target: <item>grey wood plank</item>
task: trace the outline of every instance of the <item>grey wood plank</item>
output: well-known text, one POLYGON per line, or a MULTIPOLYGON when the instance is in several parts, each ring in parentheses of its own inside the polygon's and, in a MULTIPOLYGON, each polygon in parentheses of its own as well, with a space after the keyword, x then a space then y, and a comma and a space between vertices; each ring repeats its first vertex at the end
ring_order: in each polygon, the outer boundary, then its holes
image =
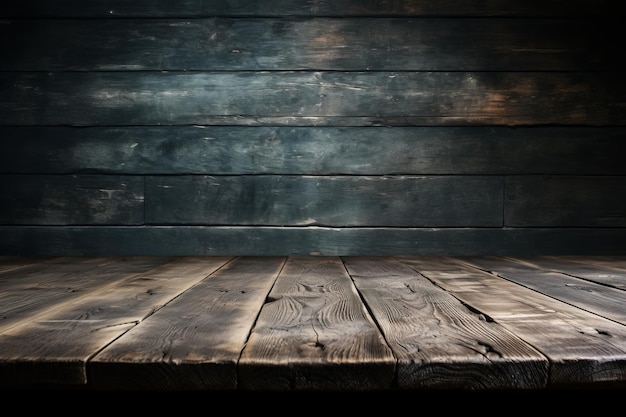
POLYGON ((402 261, 465 303, 506 328, 539 350, 550 360, 549 387, 583 386, 589 384, 622 385, 626 379, 626 326, 601 317, 488 273, 471 268, 450 257, 402 258, 402 261))
POLYGON ((618 127, 439 127, 378 127, 299 127, 277 126, 131 126, 123 127, 0 127, 0 174, 79 174, 83 173, 130 174, 194 174, 225 175, 260 174, 358 175, 413 174, 539 174, 626 175, 626 128, 618 127))
POLYGON ((228 391, 238 388, 237 362, 250 332, 272 286, 285 261, 282 257, 237 258, 206 279, 195 284, 191 290, 182 294, 164 308, 144 320, 93 358, 89 363, 90 385, 97 389, 170 390, 215 390, 228 391))
POLYGON ((346 391, 363 391, 392 388, 395 375, 395 358, 370 315, 363 307, 358 294, 340 259, 319 257, 289 257, 260 313, 239 360, 239 385, 243 390, 346 391))
POLYGON ((165 256, 198 255, 254 255, 258 256, 311 255, 367 255, 538 255, 542 254, 621 255, 626 251, 626 232, 619 228, 450 228, 404 228, 370 227, 336 228, 309 226, 295 227, 269 226, 179 226, 102 227, 20 226, 0 226, 0 252, 7 254, 34 254, 55 256, 72 255, 84 256, 111 255, 142 255, 165 256))
POLYGON ((132 176, 78 175, 1 175, 0 180, 0 222, 4 224, 38 224, 57 225, 80 224, 118 224, 135 225, 144 223, 144 178, 132 176))
POLYGON ((626 325, 626 291, 591 282, 562 273, 542 270, 524 263, 516 262, 512 259, 499 257, 484 256, 463 258, 462 262, 481 269, 561 301, 578 307, 582 309, 620 323, 626 325))
POLYGON ((54 260, 54 257, 36 256, 19 256, 16 255, 12 256, 0 256, 0 274, 9 272, 24 268, 32 267, 39 264, 39 263, 54 260))
POLYGON ((569 176, 510 176, 505 179, 505 194, 504 209, 505 225, 513 227, 626 227, 626 201, 623 197, 626 193, 626 176, 583 176, 573 175, 569 176))
POLYGON ((86 364, 95 354, 169 302, 226 263, 230 259, 226 257, 204 258, 182 258, 144 274, 134 275, 122 281, 116 280, 109 285, 105 292, 101 286, 98 290, 89 292, 45 314, 3 332, 0 336, 0 386, 17 387, 39 386, 80 388, 88 384, 86 364))
POLYGON ((18 259, 23 259, 23 264, 30 266, 27 268, 9 268, 3 271, 4 273, 0 275, 0 288, 13 288, 14 286, 27 285, 47 282, 49 279, 52 283, 64 275, 79 273, 92 267, 96 267, 106 265, 115 261, 112 257, 107 256, 87 257, 65 256, 37 257, 17 255, 15 261, 6 265, 19 264, 18 259), (33 259, 47 259, 46 261, 33 262, 33 259))
POLYGON ((46 0, 3 0, 0 9, 0 16, 21 17, 99 17, 104 18, 153 17, 251 16, 382 16, 556 16, 614 16, 621 11, 616 3, 610 0, 597 0, 591 3, 583 0, 487 0, 468 0, 460 2, 456 0, 441 0, 436 2, 420 0, 406 0, 399 2, 383 2, 375 0, 312 0, 304 2, 296 2, 288 0, 243 0, 238 1, 222 0, 205 1, 201 0, 178 0, 161 1, 156 4, 150 0, 91 0, 87 2, 79 0, 57 0, 52 4, 46 0))
POLYGON ((449 388, 478 390, 487 389, 536 389, 545 387, 548 379, 548 361, 541 353, 496 323, 488 321, 478 312, 470 310, 455 298, 404 264, 388 257, 344 257, 343 261, 358 290, 391 347, 398 361, 397 376, 399 389, 424 389, 449 388))
POLYGON ((173 176, 153 177, 146 177, 145 202, 145 224, 178 224, 284 226, 304 226, 315 225, 345 227, 361 226, 398 227, 439 227, 472 226, 497 227, 502 225, 502 178, 494 176, 476 177, 452 176, 434 177, 393 176, 375 177, 333 176, 329 177, 311 176, 173 176))
POLYGON ((263 124, 287 125, 292 124, 308 125, 340 123, 378 125, 420 124, 425 125, 469 125, 484 124, 507 125, 606 125, 623 126, 626 122, 626 89, 619 73, 567 72, 327 72, 320 71, 268 72, 119 72, 0 73, 0 125, 12 126, 93 125, 166 125, 213 124, 222 119, 234 125, 263 124))
POLYGON ((519 258, 515 257, 508 257, 508 258, 520 263, 542 269, 561 273, 621 289, 626 291, 626 261, 615 257, 609 257, 598 255, 593 257, 577 256, 536 256, 519 258))
POLYGON ((69 258, 62 257, 57 260, 38 264, 34 267, 12 271, 11 273, 1 275, 0 284, 0 333, 11 328, 45 315, 51 311, 75 299, 83 297, 87 293, 107 288, 117 281, 125 280, 134 275, 146 273, 175 258, 172 257, 105 257, 87 258, 83 257, 69 258))
POLYGON ((617 35, 608 32, 615 25, 606 25, 605 30, 580 30, 589 27, 591 19, 537 19, 429 18, 425 19, 405 18, 300 18, 282 17, 278 18, 217 18, 182 20, 142 19, 12 20, 0 25, 0 38, 14 39, 13 47, 0 49, 0 70, 6 71, 183 70, 281 70, 460 71, 570 71, 619 69, 615 52, 617 35))

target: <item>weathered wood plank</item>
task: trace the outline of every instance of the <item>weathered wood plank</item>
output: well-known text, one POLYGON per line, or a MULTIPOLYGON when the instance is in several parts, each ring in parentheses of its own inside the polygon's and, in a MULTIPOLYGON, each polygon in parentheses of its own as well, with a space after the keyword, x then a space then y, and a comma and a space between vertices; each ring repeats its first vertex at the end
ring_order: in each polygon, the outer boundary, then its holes
POLYGON ((563 254, 591 255, 622 255, 626 250, 626 233, 621 228, 527 228, 388 228, 384 227, 370 228, 282 227, 244 226, 181 226, 105 227, 72 227, 0 226, 0 252, 7 254, 35 254, 53 256, 76 255, 86 256, 109 255, 149 255, 158 256, 209 255, 326 255, 330 256, 345 255, 520 255, 563 254))
POLYGON ((463 1, 453 0, 426 1, 422 0, 404 0, 400 2, 383 2, 375 0, 311 0, 304 2, 295 2, 291 0, 241 0, 237 1, 223 0, 192 0, 160 1, 156 4, 153 0, 135 0, 131 2, 124 0, 56 0, 53 5, 47 0, 3 0, 0 9, 0 16, 19 17, 102 17, 108 18, 139 17, 165 17, 242 16, 358 16, 529 16, 592 16, 600 15, 614 16, 621 11, 618 3, 611 0, 597 0, 593 2, 582 0, 467 0, 463 1))
POLYGON ((182 294, 161 310, 150 316, 94 357, 89 364, 90 384, 97 389, 205 390, 209 389, 229 391, 238 388, 237 362, 250 332, 272 286, 285 261, 285 258, 264 257, 235 259, 210 277, 194 285, 193 290, 182 294))
POLYGON ((0 71, 113 70, 351 70, 390 71, 566 71, 619 69, 616 51, 618 34, 609 31, 619 26, 606 24, 601 30, 594 28, 592 19, 527 19, 470 19, 334 18, 303 19, 282 17, 257 19, 247 18, 222 18, 179 20, 132 19, 72 20, 9 20, 0 25, 0 38, 13 39, 12 48, 0 48, 0 71))
POLYGON ((257 320, 239 361, 240 388, 247 390, 322 390, 355 391, 393 388, 396 361, 390 349, 360 299, 340 259, 312 257, 290 257, 281 272, 257 320))
POLYGON ((397 375, 399 389, 449 388, 466 389, 535 389, 545 387, 548 377, 548 361, 542 354, 494 322, 486 321, 481 314, 470 310, 456 299, 405 265, 391 258, 379 257, 344 257, 343 261, 356 286, 398 360, 397 375))
POLYGON ((42 262, 48 261, 53 262, 58 259, 53 257, 35 256, 0 256, 0 274, 8 272, 13 272, 22 269, 36 266, 42 262))
POLYGON ((474 226, 496 227, 502 225, 502 177, 465 177, 461 176, 425 177, 396 176, 382 177, 252 176, 166 176, 162 177, 146 177, 145 202, 146 224, 262 225, 304 226, 315 225, 346 227, 359 226, 400 227, 437 227, 474 226))
POLYGON ((124 280, 117 280, 110 284, 107 291, 102 291, 102 287, 87 293, 45 314, 3 332, 0 336, 0 386, 18 387, 23 386, 83 386, 88 382, 86 364, 94 355, 160 308, 223 265, 229 258, 184 258, 167 264, 146 274, 133 275, 124 280))
POLYGON ((626 227, 626 201, 623 197, 626 193, 626 176, 510 176, 505 179, 505 194, 504 209, 505 225, 513 227, 626 227))
POLYGON ((0 222, 4 224, 58 225, 81 224, 117 224, 132 225, 143 224, 144 200, 144 178, 129 176, 49 175, 1 175, 0 180, 0 222))
POLYGON ((53 261, 40 263, 24 269, 7 274, 0 279, 0 332, 2 332, 43 315, 90 292, 96 291, 100 289, 106 290, 113 283, 127 279, 131 276, 142 273, 149 274, 150 270, 173 259, 173 257, 155 257, 121 258, 112 257, 84 258, 62 258, 53 261))
POLYGON ((537 268, 561 273, 569 275, 609 286, 626 290, 626 261, 615 257, 611 258, 604 256, 595 256, 591 257, 587 256, 561 256, 557 257, 549 256, 534 256, 525 258, 507 257, 514 261, 537 268))
POLYGON ((407 264, 461 300, 508 329, 547 356, 550 361, 549 387, 564 387, 579 384, 623 384, 626 379, 626 326, 614 322, 490 274, 466 266, 450 257, 401 259, 407 264))
POLYGON ((462 262, 508 280, 514 282, 561 301, 578 307, 582 309, 620 323, 626 325, 626 291, 591 282, 562 273, 558 272, 545 271, 526 264, 499 257, 484 256, 462 258, 462 262))
POLYGON ((308 125, 340 123, 378 125, 420 124, 425 125, 465 125, 488 124, 519 125, 626 125, 626 88, 619 73, 607 72, 600 76, 593 72, 303 72, 133 72, 0 73, 0 124, 18 126, 47 125, 124 125, 213 124, 221 120, 238 125, 271 123, 277 125, 299 124, 308 125))
POLYGON ((541 174, 626 175, 626 129, 618 127, 386 127, 197 126, 193 127, 152 126, 143 127, 0 127, 0 173, 17 174, 67 174, 90 173, 125 174, 198 174, 221 175, 262 174, 354 175, 417 174, 541 174))

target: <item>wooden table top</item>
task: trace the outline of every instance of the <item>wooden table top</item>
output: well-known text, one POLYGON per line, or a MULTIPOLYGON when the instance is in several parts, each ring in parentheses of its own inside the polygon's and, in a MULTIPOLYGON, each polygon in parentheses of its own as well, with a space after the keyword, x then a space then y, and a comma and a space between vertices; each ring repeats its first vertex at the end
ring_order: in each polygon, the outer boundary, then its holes
POLYGON ((46 387, 93 390, 292 391, 409 391, 426 389, 521 390, 568 387, 626 387, 626 257, 593 256, 467 257, 44 257, 0 256, 0 387, 24 389, 46 387))

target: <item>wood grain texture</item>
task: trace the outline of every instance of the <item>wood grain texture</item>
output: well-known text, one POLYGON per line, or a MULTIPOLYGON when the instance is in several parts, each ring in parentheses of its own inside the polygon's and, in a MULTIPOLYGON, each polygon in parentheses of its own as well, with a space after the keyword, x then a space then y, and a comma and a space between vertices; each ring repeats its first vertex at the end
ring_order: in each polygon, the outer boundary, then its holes
POLYGON ((626 91, 620 73, 608 72, 599 77, 593 72, 327 72, 320 71, 270 72, 132 72, 0 73, 0 124, 18 126, 57 125, 167 125, 212 124, 224 118, 228 123, 238 125, 271 123, 278 125, 307 125, 344 123, 366 125, 400 125, 405 124, 442 125, 471 125, 482 124, 505 125, 625 125, 626 91))
POLYGON ((399 2, 383 2, 375 0, 312 0, 304 2, 296 2, 289 0, 242 0, 238 1, 222 0, 193 0, 161 1, 157 4, 150 0, 91 0, 87 2, 79 0, 57 0, 53 5, 46 0, 4 0, 0 9, 0 16, 35 17, 98 17, 102 18, 153 17, 253 16, 412 16, 583 16, 617 16, 623 11, 616 2, 609 0, 597 0, 593 2, 582 0, 467 0, 463 1, 453 0, 428 1, 420 0, 406 0, 399 2))
POLYGON ((395 375, 395 358, 366 309, 362 306, 360 298, 341 261, 337 258, 326 259, 290 257, 272 289, 267 301, 260 313, 239 361, 240 387, 245 390, 283 390, 344 391, 392 389, 395 375))
POLYGON ((143 224, 144 214, 144 178, 138 177, 71 175, 2 175, 0 183, 0 223, 7 224, 55 225, 84 224, 104 225, 119 224, 132 225, 143 224))
POLYGON ((483 389, 537 389, 545 386, 548 378, 548 361, 542 354, 495 323, 488 321, 478 312, 470 310, 455 298, 407 266, 392 258, 378 257, 344 257, 343 261, 350 275, 398 360, 397 375, 399 389, 424 389, 449 388, 478 390, 483 389))
POLYGON ((0 49, 0 71, 50 71, 73 70, 87 71, 144 70, 193 71, 275 70, 410 71, 548 71, 613 70, 620 69, 615 53, 618 37, 617 26, 586 18, 582 19, 442 18, 415 19, 399 18, 280 18, 218 18, 185 20, 142 19, 10 20, 0 25, 0 37, 14 40, 12 47, 0 49))
POLYGON ((467 266, 456 260, 438 257, 429 259, 425 258, 402 259, 411 267, 453 295, 511 331, 544 354, 550 360, 549 387, 562 387, 606 381, 626 381, 626 327, 613 321, 601 317, 490 274, 467 266))
POLYGON ((239 176, 167 176, 163 177, 146 177, 145 210, 147 224, 178 224, 284 226, 308 226, 313 225, 347 227, 361 226, 370 227, 380 226, 403 227, 472 226, 495 227, 501 226, 502 177, 423 177, 391 176, 387 177, 239 176))
POLYGON ((511 260, 543 270, 557 272, 612 287, 626 290, 626 259, 618 257, 600 256, 589 257, 579 256, 561 256, 557 258, 552 256, 534 256, 530 257, 526 257, 522 260, 515 257, 507 257, 511 260))
POLYGON ((94 357, 88 367, 93 385, 100 389, 165 390, 232 390, 239 386, 237 367, 240 354, 245 345, 258 313, 285 262, 284 258, 263 257, 235 259, 206 279, 195 284, 192 290, 182 294, 168 304, 166 308, 152 315, 94 357))
POLYGON ((43 263, 19 270, 13 270, 10 275, 3 279, 0 274, 0 333, 22 324, 26 320, 33 320, 40 316, 44 316, 60 306, 82 297, 87 293, 101 290, 106 291, 111 284, 120 281, 126 280, 136 274, 149 274, 151 270, 174 259, 173 257, 126 257, 122 258, 108 257, 87 258, 83 257, 62 257, 52 261, 43 263))
POLYGON ((525 229, 505 228, 335 228, 308 226, 297 227, 239 226, 180 226, 105 227, 15 226, 0 226, 0 251, 5 254, 62 256, 66 255, 97 256, 102 254, 127 256, 132 255, 172 256, 198 255, 211 256, 234 255, 262 256, 313 255, 343 256, 356 255, 522 255, 622 255, 626 246, 626 237, 620 228, 529 228, 525 229))
POLYGON ((511 260, 506 258, 484 256, 486 257, 472 257, 462 258, 461 261, 469 265, 491 273, 551 297, 556 298, 590 312, 620 323, 626 325, 626 311, 623 307, 626 303, 626 291, 574 277, 560 272, 545 271, 524 263, 511 262, 511 260))
POLYGON ((127 279, 110 283, 106 289, 100 287, 79 296, 64 305, 9 329, 0 334, 0 349, 3 353, 0 363, 0 384, 16 386, 46 384, 66 386, 81 386, 87 382, 86 364, 94 355, 151 314, 225 263, 228 258, 186 258, 178 260, 145 274, 131 275, 127 279))
POLYGON ((144 126, 127 127, 0 127, 0 173, 7 174, 189 174, 230 175, 261 174, 306 175, 467 174, 539 174, 626 175, 626 127, 484 127, 298 127, 276 126, 144 126))
POLYGON ((504 209, 505 225, 512 227, 566 227, 570 226, 587 227, 626 227, 626 201, 623 197, 626 193, 626 176, 510 176, 505 179, 505 194, 504 209))
MULTIPOLYGON (((440 389, 453 396, 461 390, 491 396, 509 391, 534 393, 544 389, 551 398, 559 388, 622 388, 626 385, 625 326, 584 310, 588 307, 572 305, 567 291, 553 292, 550 297, 496 274, 490 274, 467 264, 468 257, 325 257, 321 256, 273 257, 226 257, 135 258, 59 257, 44 259, 30 267, 1 272, 0 295, 15 299, 15 307, 26 311, 33 298, 22 290, 34 283, 61 290, 66 282, 83 277, 84 285, 64 300, 51 298, 47 309, 33 309, 15 326, 0 331, 0 386, 5 394, 35 394, 49 389, 56 395, 101 394, 118 407, 121 394, 143 401, 142 390, 161 394, 197 392, 203 402, 231 394, 259 394, 266 401, 274 393, 339 393, 344 401, 357 391, 379 403, 381 394, 426 395, 440 389)), ((523 266, 533 257, 519 257, 514 260, 499 257, 498 270, 523 266)), ((555 273, 542 275, 545 284, 560 281, 555 273)), ((3 254, 0 262, 17 263, 3 254)), ((622 305, 613 305, 616 313, 623 310, 622 305)), ((487 263, 497 258, 485 257, 487 263)))

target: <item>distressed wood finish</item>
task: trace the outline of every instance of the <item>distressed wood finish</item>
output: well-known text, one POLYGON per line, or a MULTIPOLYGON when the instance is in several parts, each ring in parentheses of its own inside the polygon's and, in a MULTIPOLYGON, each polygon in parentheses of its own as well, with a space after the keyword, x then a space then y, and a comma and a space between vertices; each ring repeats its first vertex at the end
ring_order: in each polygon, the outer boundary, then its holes
MULTIPOLYGON (((619 287, 607 286, 606 282, 601 284, 584 280, 577 274, 573 276, 560 272, 546 271, 522 264, 511 264, 511 260, 492 257, 482 257, 478 258, 470 257, 462 260, 470 265, 488 271, 496 271, 499 276, 551 297, 555 298, 584 309, 591 306, 594 312, 606 318, 626 325, 626 310, 622 308, 626 303, 626 291, 619 287), (554 274, 559 276, 550 277, 554 274)), ((560 270, 567 270, 567 267, 559 267, 560 270)), ((622 283, 626 277, 622 275, 622 283)))
POLYGON ((98 176, 80 175, 63 175, 59 176, 29 175, 20 176, 8 175, 0 182, 0 222, 4 224, 31 224, 50 225, 91 224, 108 225, 112 224, 139 225, 144 223, 144 179, 140 177, 98 176))
POLYGON ((585 304, 583 309, 569 305, 569 296, 561 300, 540 293, 501 278, 505 273, 494 275, 476 269, 473 271, 459 260, 440 258, 434 259, 416 258, 403 261, 456 297, 505 327, 532 345, 548 357, 551 363, 549 378, 550 384, 561 386, 600 383, 617 379, 622 380, 626 375, 626 327, 598 315, 593 303, 585 304))
POLYGON ((543 355, 493 322, 488 321, 418 273, 391 258, 348 257, 343 260, 347 269, 398 360, 397 371, 398 389, 447 388, 478 389, 504 389, 541 388, 547 384, 548 363, 543 355))
POLYGON ((90 126, 97 125, 220 124, 220 120, 228 124, 323 125, 345 124, 352 125, 469 125, 484 124, 507 125, 625 125, 626 90, 621 73, 607 72, 600 77, 594 72, 337 72, 312 71, 228 72, 132 72, 114 72, 0 73, 0 88, 5 93, 0 98, 0 124, 19 126, 56 125, 90 126))
POLYGON ((626 176, 594 176, 590 177, 572 176, 526 176, 522 177, 512 176, 506 178, 504 224, 513 227, 535 226, 540 227, 569 227, 573 226, 588 227, 603 227, 609 225, 617 227, 626 227, 626 201, 623 197, 626 193, 626 176))
POLYGON ((626 128, 614 127, 362 127, 218 126, 160 126, 135 127, 0 127, 0 174, 71 174, 78 173, 162 175, 185 174, 230 175, 278 174, 283 175, 380 175, 395 174, 416 175, 439 174, 487 175, 526 174, 626 175, 626 128), (15 158, 16 153, 24 158, 15 158))
POLYGON ((0 255, 268 255, 545 255, 622 254, 626 247, 625 206, 619 199, 626 176, 626 84, 620 56, 623 7, 618 1, 510 0, 306 1, 103 0, 79 1, 5 0, 0 8, 0 105, 0 255))
POLYGON ((260 313, 239 360, 239 387, 246 390, 324 390, 343 391, 392 389, 394 385, 395 369, 395 357, 367 310, 363 308, 361 300, 340 259, 308 258, 290 257, 268 296, 267 301, 260 313))
POLYGON ((619 68, 611 48, 597 46, 611 43, 619 34, 610 32, 614 26, 608 25, 603 28, 589 19, 528 19, 388 18, 315 19, 282 17, 278 18, 223 18, 180 20, 139 19, 135 20, 12 20, 0 25, 0 37, 15 40, 15 45, 0 55, 0 69, 6 71, 97 70, 166 70, 170 71, 227 70, 312 70, 485 71, 506 71, 514 68, 525 71, 604 70, 619 68))
MULTIPOLYGON (((450 390, 535 392, 544 389, 554 394, 557 388, 622 388, 626 386, 626 324, 605 318, 623 315, 622 303, 598 303, 597 293, 578 291, 575 281, 591 289, 590 281, 564 274, 573 262, 565 259, 561 272, 558 257, 551 258, 555 273, 528 266, 533 257, 511 259, 504 257, 262 257, 91 258, 23 259, 30 267, 10 269, 19 262, 15 257, 0 257, 0 293, 13 299, 13 306, 23 312, 10 326, 0 327, 0 387, 8 392, 53 389, 57 392, 173 392, 238 393, 303 392, 412 392, 436 389, 450 390), (75 291, 60 297, 40 298, 39 305, 31 307, 33 296, 23 289, 39 282, 40 288, 60 294, 61 287, 72 280, 75 291)), ((604 299, 621 300, 623 290, 606 285, 604 299)))
POLYGON ((212 270, 204 268, 203 280, 152 315, 113 344, 102 351, 89 363, 89 370, 96 387, 107 389, 116 389, 189 390, 232 390, 238 387, 237 362, 260 309, 266 301, 266 297, 283 265, 286 258, 237 258, 212 275, 212 270))
POLYGON ((339 228, 314 226, 225 226, 178 225, 174 226, 99 227, 39 226, 0 226, 0 251, 4 254, 61 256, 71 254, 82 256, 97 256, 103 253, 120 256, 137 255, 175 256, 196 255, 252 255, 256 256, 307 255, 349 256, 360 255, 374 256, 379 255, 503 255, 623 255, 626 239, 622 230, 613 228, 406 228, 368 227, 339 228))
POLYGON ((248 176, 192 177, 146 177, 146 224, 184 224, 284 226, 302 226, 313 225, 347 227, 361 226, 370 227, 400 227, 473 226, 494 227, 501 226, 502 179, 497 177, 420 177, 394 176, 388 177, 248 176))
MULTIPOLYGON (((101 350, 174 298, 210 274, 224 264, 229 258, 182 258, 155 269, 119 277, 78 294, 62 305, 57 305, 53 299, 48 309, 39 308, 44 312, 25 319, 0 333, 0 349, 3 353, 0 362, 0 384, 4 386, 36 385, 80 386, 88 382, 86 364, 101 350)), ((57 283, 63 286, 65 277, 61 277, 57 283)))

